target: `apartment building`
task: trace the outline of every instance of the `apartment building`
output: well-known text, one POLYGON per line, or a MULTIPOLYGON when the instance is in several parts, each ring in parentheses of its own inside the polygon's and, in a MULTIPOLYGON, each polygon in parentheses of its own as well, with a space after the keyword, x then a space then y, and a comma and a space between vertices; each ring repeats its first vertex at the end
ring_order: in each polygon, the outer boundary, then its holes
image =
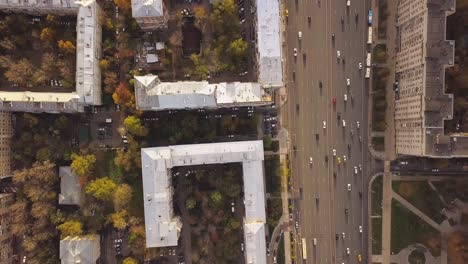
POLYGON ((396 80, 395 85, 399 90, 395 103, 396 154, 407 155, 434 157, 445 157, 468 156, 468 138, 462 135, 444 135, 444 121, 453 118, 453 94, 445 94, 445 69, 453 65, 454 61, 454 41, 446 40, 446 17, 455 12, 455 0, 399 0, 397 9, 397 41, 396 68, 396 80))
POLYGON ((136 105, 137 109, 148 111, 156 111, 176 109, 189 109, 212 108, 243 106, 257 106, 272 104, 272 97, 268 90, 265 90, 260 83, 244 83, 238 82, 224 83, 209 83, 206 81, 161 82, 157 75, 147 75, 145 76, 135 76, 135 89, 136 105))
POLYGON ((13 264, 12 254, 13 256, 12 239, 12 235, 10 225, 11 227, 11 217, 10 208, 14 201, 13 198, 13 194, 9 194, 1 193, 0 196, 0 263, 5 264, 13 264))
POLYGON ((7 177, 11 176, 11 139, 13 135, 12 122, 11 115, 10 113, 0 112, 0 178, 7 177))
POLYGON ((163 0, 132 0, 132 16, 137 22, 142 30, 146 31, 150 31, 160 29, 167 28, 167 25, 169 18, 168 12, 165 4, 163 0))
POLYGON ((95 0, 82 0, 78 1, 64 0, 52 0, 48 1, 36 0, 0 0, 0 8, 3 12, 20 13, 26 13, 36 15, 56 14, 57 15, 73 15, 77 17, 76 36, 76 91, 69 93, 43 92, 30 92, 23 86, 21 91, 15 92, 3 91, 0 86, 0 111, 15 112, 36 112, 59 113, 67 113, 84 112, 85 106, 101 105, 101 74, 99 66, 99 62, 101 57, 101 37, 102 39, 101 25, 99 20, 101 9, 95 0))

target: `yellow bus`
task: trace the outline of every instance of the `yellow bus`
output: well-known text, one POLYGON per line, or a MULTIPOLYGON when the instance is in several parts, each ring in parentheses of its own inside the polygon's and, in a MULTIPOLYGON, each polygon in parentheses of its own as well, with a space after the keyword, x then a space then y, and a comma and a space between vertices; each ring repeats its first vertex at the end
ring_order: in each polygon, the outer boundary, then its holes
POLYGON ((302 254, 303 260, 306 260, 307 258, 307 250, 306 239, 304 238, 302 238, 302 254))

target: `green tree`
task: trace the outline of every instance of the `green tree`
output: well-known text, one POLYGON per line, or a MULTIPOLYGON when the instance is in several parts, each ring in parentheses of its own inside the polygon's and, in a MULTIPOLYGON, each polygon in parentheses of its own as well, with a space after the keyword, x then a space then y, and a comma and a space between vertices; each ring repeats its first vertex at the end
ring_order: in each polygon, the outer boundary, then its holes
POLYGON ((272 144, 272 140, 271 136, 267 135, 265 137, 264 135, 263 141, 264 149, 268 151, 269 150, 271 150, 272 144))
POLYGON ((129 117, 125 118, 123 123, 125 128, 126 128, 129 133, 138 136, 142 136, 140 137, 146 136, 148 132, 147 128, 143 126, 140 119, 136 116, 127 116, 129 117))
POLYGON ((76 220, 69 220, 58 226, 58 230, 59 229, 61 233, 61 237, 63 238, 67 236, 74 236, 81 235, 83 232, 82 227, 82 223, 76 220))
POLYGON ((210 199, 213 204, 215 207, 219 207, 221 206, 223 202, 223 198, 222 194, 218 191, 215 191, 210 194, 210 199))
POLYGON ((194 77, 199 78, 203 80, 206 80, 208 76, 209 72, 208 68, 205 63, 201 60, 199 55, 195 54, 191 54, 190 58, 194 65, 194 70, 192 71, 192 75, 194 75, 194 77))
POLYGON ((92 181, 86 186, 85 190, 86 194, 88 194, 94 197, 99 200, 104 201, 111 201, 114 196, 113 195, 117 187, 117 184, 112 180, 107 177, 103 177, 105 178, 100 178, 92 181))
POLYGON ((188 197, 186 201, 186 207, 189 211, 190 210, 194 208, 195 208, 196 204, 196 200, 192 197, 188 197))
POLYGON ((236 4, 234 0, 221 0, 223 1, 218 1, 214 3, 212 13, 211 11, 210 20, 211 24, 215 30, 215 31, 220 33, 226 30, 237 28, 239 27, 239 20, 237 14, 237 8, 236 4))
POLYGON ((114 206, 115 210, 118 211, 124 209, 128 209, 129 204, 132 198, 133 191, 131 187, 127 184, 120 184, 122 185, 118 185, 114 193, 114 200, 113 198, 114 206))
POLYGON ((54 159, 52 157, 53 154, 50 148, 46 147, 42 147, 44 148, 39 149, 36 154, 36 159, 39 161, 43 161, 50 160, 54 159))
POLYGON ((230 218, 228 222, 228 226, 233 230, 237 230, 241 225, 241 222, 234 218, 230 218))

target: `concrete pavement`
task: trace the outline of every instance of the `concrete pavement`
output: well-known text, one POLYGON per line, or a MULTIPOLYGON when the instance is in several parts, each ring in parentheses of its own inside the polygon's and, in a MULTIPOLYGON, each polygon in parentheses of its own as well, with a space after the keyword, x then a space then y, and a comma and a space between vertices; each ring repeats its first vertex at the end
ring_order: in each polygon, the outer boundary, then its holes
POLYGON ((357 195, 367 187, 367 96, 365 92, 368 88, 362 72, 358 68, 358 62, 365 62, 367 31, 367 2, 354 2, 347 8, 344 1, 326 1, 306 0, 286 2, 286 7, 289 11, 285 51, 287 72, 284 76, 291 76, 287 83, 288 127, 291 145, 296 146, 296 150, 290 154, 294 193, 298 194, 294 201, 300 213, 295 220, 299 222, 301 227, 297 239, 306 238, 307 244, 307 260, 319 263, 334 263, 349 262, 360 254, 366 255, 364 251, 367 242, 358 231, 358 226, 365 224, 363 205, 367 200, 367 195, 357 195), (337 154, 343 162, 346 156, 347 162, 340 165, 332 155, 332 149, 336 149, 337 154), (346 239, 335 241, 335 234, 346 232, 346 239), (354 175, 354 167, 362 166, 363 170, 354 175), (296 59, 292 56, 294 47, 299 51, 296 59), (317 238, 318 242, 316 247, 312 246, 312 238, 317 238), (352 252, 348 257, 345 252, 348 246, 352 252), (335 54, 339 50, 341 55, 339 62, 335 54), (298 40, 298 31, 302 31, 302 39, 298 40), (351 85, 347 88, 346 79, 350 79, 351 85), (346 190, 348 183, 352 186, 351 191, 346 190), (311 156, 314 161, 313 165, 308 162, 311 156), (336 105, 332 104, 332 98, 336 98, 336 105), (326 121, 326 129, 322 128, 322 123, 326 121), (341 114, 341 119, 337 120, 337 113, 341 114), (329 161, 325 162, 325 155, 329 156, 329 161), (341 122, 346 119, 346 128, 341 122), (362 126, 357 129, 357 120, 362 126), (362 143, 358 139, 359 135, 363 138, 362 143), (349 99, 344 101, 345 93, 349 99), (330 38, 333 32, 335 39, 330 38), (311 23, 307 22, 310 15, 311 23), (342 15, 343 23, 339 20, 342 15))

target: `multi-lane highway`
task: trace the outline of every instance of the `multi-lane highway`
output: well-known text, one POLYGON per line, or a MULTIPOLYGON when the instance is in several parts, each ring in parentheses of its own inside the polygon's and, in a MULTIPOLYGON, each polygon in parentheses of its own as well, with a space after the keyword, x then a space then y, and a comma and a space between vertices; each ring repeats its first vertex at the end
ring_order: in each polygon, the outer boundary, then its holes
MULTIPOLYGON (((346 0, 287 0, 286 7, 288 14, 286 28, 287 43, 286 54, 288 83, 288 126, 292 145, 291 164, 296 211, 294 222, 299 221, 297 242, 306 237, 307 245, 307 260, 303 263, 357 263, 359 254, 366 260, 366 234, 367 230, 366 211, 367 159, 367 133, 368 127, 367 116, 368 80, 364 78, 367 48, 367 14, 370 3, 366 0, 362 1, 351 0, 348 8, 346 0), (363 234, 359 230, 359 226, 363 226, 363 234), (315 237, 318 244, 312 245, 315 237), (293 55, 297 48, 297 58, 293 55), (340 60, 336 57, 340 50, 340 60), (336 158, 332 155, 336 149, 336 158), (342 163, 338 165, 338 156, 342 163), (357 175, 353 170, 357 166, 357 175), (362 62, 362 69, 357 68, 362 62)), ((299 244, 297 258, 302 258, 299 244)))

